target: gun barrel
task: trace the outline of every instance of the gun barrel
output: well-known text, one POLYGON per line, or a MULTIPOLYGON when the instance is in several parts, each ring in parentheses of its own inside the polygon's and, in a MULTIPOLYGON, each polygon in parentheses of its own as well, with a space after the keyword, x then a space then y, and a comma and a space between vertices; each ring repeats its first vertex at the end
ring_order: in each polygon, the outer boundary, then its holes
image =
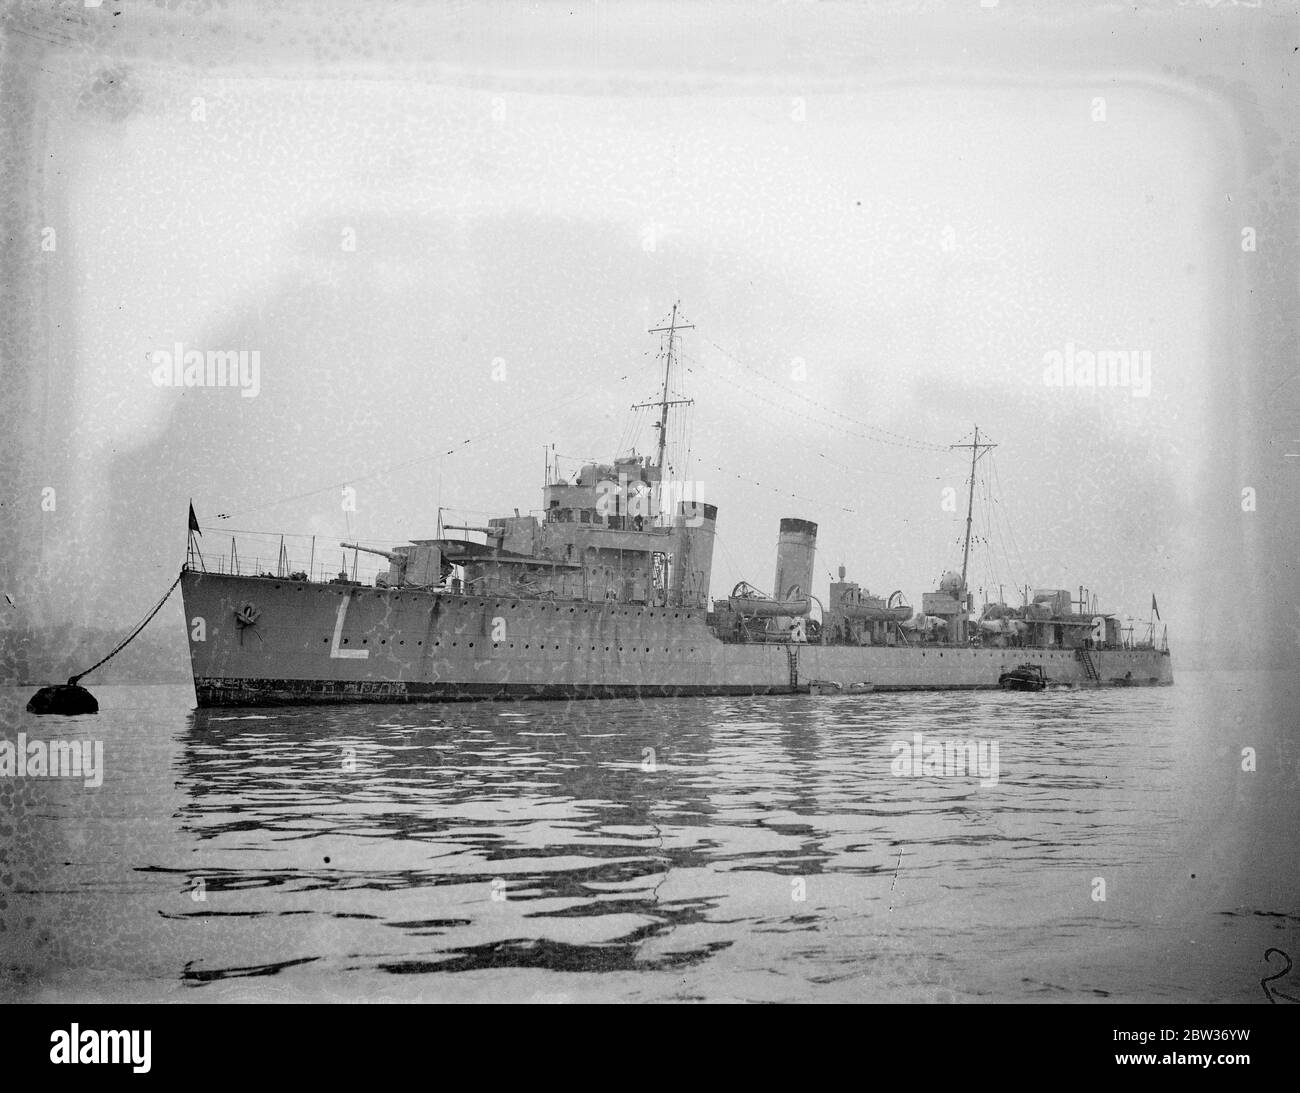
POLYGON ((469 525, 463 525, 443 524, 444 530, 458 530, 470 532, 478 532, 489 536, 504 537, 507 531, 502 527, 488 527, 469 525))
POLYGON ((346 549, 352 549, 380 556, 385 558, 391 562, 400 562, 404 563, 406 559, 402 555, 380 549, 367 547, 354 543, 341 542, 340 546, 346 549))

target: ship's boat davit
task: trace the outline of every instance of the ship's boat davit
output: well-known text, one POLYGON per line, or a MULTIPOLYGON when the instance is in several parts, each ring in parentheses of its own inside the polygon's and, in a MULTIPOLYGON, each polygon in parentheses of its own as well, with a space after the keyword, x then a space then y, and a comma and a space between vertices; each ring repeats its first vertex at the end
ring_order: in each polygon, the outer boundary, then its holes
POLYGON ((912 617, 912 607, 904 601, 901 591, 894 592, 887 603, 883 598, 865 593, 858 589, 851 589, 841 596, 839 607, 841 615, 849 619, 876 622, 905 622, 912 617))
POLYGON ((800 597, 797 586, 789 589, 789 598, 777 600, 760 592, 742 580, 733 589, 728 600, 730 608, 739 615, 754 618, 787 617, 798 617, 807 615, 810 607, 810 600, 806 597, 800 597))

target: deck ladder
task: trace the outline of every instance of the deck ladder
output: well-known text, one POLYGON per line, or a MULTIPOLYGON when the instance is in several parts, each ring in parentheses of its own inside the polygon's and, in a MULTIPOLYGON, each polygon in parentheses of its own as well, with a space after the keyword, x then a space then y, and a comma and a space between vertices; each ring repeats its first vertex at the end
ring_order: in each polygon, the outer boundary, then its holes
POLYGON ((795 644, 787 646, 789 669, 790 684, 792 691, 798 687, 798 656, 799 646, 795 644))
POLYGON ((1077 658, 1082 665, 1088 679, 1095 682, 1100 682, 1100 676, 1096 666, 1092 659, 1090 651, 1084 648, 1077 648, 1075 652, 1077 658))

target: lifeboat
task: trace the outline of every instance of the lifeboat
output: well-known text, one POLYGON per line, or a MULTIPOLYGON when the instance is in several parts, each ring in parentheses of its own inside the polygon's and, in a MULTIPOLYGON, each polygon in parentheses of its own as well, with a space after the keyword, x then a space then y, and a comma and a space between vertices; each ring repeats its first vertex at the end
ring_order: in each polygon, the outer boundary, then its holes
POLYGON ((798 588, 794 586, 788 591, 797 595, 793 598, 778 600, 761 593, 746 582, 741 581, 733 589, 728 600, 730 609, 738 614, 749 617, 795 617, 807 615, 810 606, 808 598, 797 598, 798 588))
POLYGON ((895 591, 889 598, 888 603, 881 597, 871 595, 858 589, 850 589, 841 596, 839 609, 845 618, 873 622, 904 622, 911 618, 912 608, 907 603, 901 591, 895 591))
POLYGON ((839 606, 840 613, 848 619, 876 622, 892 619, 893 615, 889 613, 884 598, 871 595, 859 589, 850 589, 841 596, 839 606))

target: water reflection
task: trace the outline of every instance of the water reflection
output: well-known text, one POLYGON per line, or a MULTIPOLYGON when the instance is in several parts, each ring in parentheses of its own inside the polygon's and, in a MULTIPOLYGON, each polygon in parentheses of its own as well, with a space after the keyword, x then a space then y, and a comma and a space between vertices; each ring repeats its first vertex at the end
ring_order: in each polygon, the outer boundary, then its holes
MULTIPOLYGON (((930 912, 998 855, 1010 889, 1020 871, 1087 857, 1089 844, 1151 837, 1151 815, 1138 835, 1113 798, 1117 763, 1133 761, 1124 733, 1092 712, 1081 718, 1078 696, 965 695, 547 703, 459 706, 302 708, 271 712, 193 711, 178 762, 184 799, 177 820, 202 849, 201 877, 210 898, 186 915, 248 918, 300 913, 371 923, 365 943, 346 958, 391 973, 521 967, 595 971, 667 969, 705 961, 734 944, 738 922, 756 934, 818 932, 844 907, 881 916, 920 898, 930 912), (891 743, 918 731, 928 738, 996 739, 1005 769, 995 787, 972 778, 898 777, 891 773, 891 743), (309 893, 306 907, 290 912, 278 904, 309 893)), ((1109 714, 1125 719, 1143 716, 1131 694, 1109 714)), ((218 968, 186 973, 202 983, 221 976, 218 968)), ((231 966, 230 976, 283 965, 231 966)))

